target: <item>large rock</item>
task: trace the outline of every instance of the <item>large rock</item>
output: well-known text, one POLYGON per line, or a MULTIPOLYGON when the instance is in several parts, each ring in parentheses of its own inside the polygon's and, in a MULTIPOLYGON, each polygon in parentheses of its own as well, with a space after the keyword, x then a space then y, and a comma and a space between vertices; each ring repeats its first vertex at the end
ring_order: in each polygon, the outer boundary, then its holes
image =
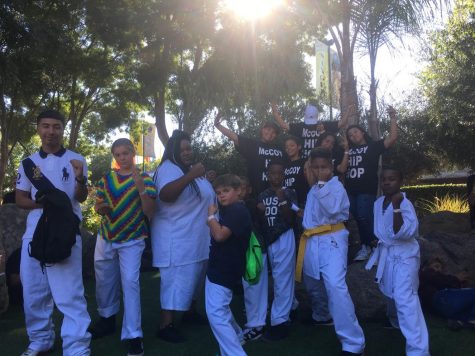
POLYGON ((378 285, 375 281, 376 268, 374 267, 369 272, 364 268, 365 264, 364 262, 359 262, 348 265, 346 279, 349 291, 352 298, 357 316, 360 319, 369 320, 382 319, 385 317, 386 305, 386 301, 384 296, 380 291, 378 285))
POLYGON ((5 249, 7 258, 11 255, 12 252, 21 247, 22 237, 26 227, 26 219, 28 211, 19 208, 14 204, 6 204, 0 206, 0 246, 5 249))
POLYGON ((468 272, 469 279, 467 286, 475 287, 475 229, 470 232, 462 233, 451 233, 435 231, 427 233, 419 239, 421 250, 421 265, 436 257, 442 260, 444 265, 444 273, 455 275, 464 270, 468 272))
POLYGON ((461 233, 466 233, 470 232, 470 219, 468 213, 455 213, 447 211, 443 211, 438 213, 428 214, 420 219, 419 230, 420 235, 423 236, 430 233, 435 232, 454 233, 452 234, 461 233))

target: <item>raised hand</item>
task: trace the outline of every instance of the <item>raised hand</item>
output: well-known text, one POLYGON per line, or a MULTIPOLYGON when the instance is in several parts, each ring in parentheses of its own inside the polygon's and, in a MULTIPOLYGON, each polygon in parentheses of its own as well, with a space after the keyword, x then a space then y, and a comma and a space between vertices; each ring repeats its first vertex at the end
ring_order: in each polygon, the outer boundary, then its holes
POLYGON ((71 160, 70 161, 71 165, 72 165, 75 177, 76 178, 82 179, 84 175, 83 172, 83 163, 81 160, 73 159, 71 160))
POLYGON ((135 183, 137 190, 141 193, 145 191, 145 185, 144 180, 138 169, 134 169, 132 172, 132 177, 135 183))
POLYGON ((205 168, 203 164, 201 163, 197 163, 193 165, 192 165, 188 173, 193 179, 196 178, 200 177, 205 175, 205 168))

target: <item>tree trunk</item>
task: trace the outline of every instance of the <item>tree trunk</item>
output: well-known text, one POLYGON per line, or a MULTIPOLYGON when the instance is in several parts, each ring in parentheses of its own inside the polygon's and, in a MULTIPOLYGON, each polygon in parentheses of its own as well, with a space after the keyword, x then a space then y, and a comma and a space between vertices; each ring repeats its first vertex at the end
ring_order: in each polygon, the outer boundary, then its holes
POLYGON ((346 112, 350 106, 354 106, 355 110, 353 115, 349 117, 349 124, 357 124, 359 121, 358 106, 357 83, 354 74, 353 59, 354 41, 350 29, 350 13, 349 6, 348 4, 347 14, 344 21, 342 23, 342 31, 330 31, 333 39, 337 45, 338 53, 341 63, 341 73, 340 104, 342 112, 346 112))
POLYGON ((169 137, 166 127, 165 118, 165 92, 166 90, 164 85, 159 90, 154 96, 154 109, 155 123, 157 130, 158 136, 162 144, 165 146, 168 141, 169 137))
POLYGON ((380 137, 380 128, 378 115, 377 104, 377 88, 378 84, 375 77, 376 53, 370 53, 370 73, 371 79, 369 92, 370 98, 370 116, 368 120, 368 133, 374 140, 378 140, 380 137))

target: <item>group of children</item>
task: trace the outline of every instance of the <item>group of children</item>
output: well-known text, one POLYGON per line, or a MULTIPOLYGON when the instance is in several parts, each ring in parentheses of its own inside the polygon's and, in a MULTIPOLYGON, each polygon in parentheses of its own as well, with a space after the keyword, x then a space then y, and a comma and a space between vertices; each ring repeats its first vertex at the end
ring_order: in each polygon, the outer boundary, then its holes
MULTIPOLYGON (((186 188, 200 201, 210 202, 199 225, 207 224, 209 228, 209 252, 205 284, 206 311, 211 328, 219 344, 221 355, 246 355, 242 344, 262 337, 269 342, 287 337, 291 312, 298 304, 294 291, 294 280, 303 281, 312 300, 314 322, 334 326, 342 347, 342 355, 362 355, 366 342, 345 281, 349 233, 344 224, 349 218, 352 201, 339 178, 347 160, 360 178, 371 173, 368 181, 374 182, 372 163, 381 151, 395 142, 395 118, 392 110, 390 141, 382 140, 373 153, 372 143, 361 128, 349 128, 350 147, 346 146, 338 162, 336 153, 336 134, 324 134, 325 126, 316 120, 316 108, 309 106, 307 110, 304 124, 299 129, 311 142, 304 145, 310 149, 308 158, 301 150, 300 138, 287 138, 285 152, 273 143, 280 129, 273 123, 266 123, 262 129, 260 141, 242 137, 221 125, 219 115, 215 122, 216 127, 233 141, 248 164, 248 180, 229 174, 218 176, 212 183, 218 203, 203 197, 207 182, 198 177, 205 172, 201 164, 194 164, 188 137, 180 137, 165 163, 174 165, 182 169, 164 184, 136 171, 133 158, 136 151, 128 139, 119 139, 112 145, 112 153, 120 168, 105 175, 99 183, 95 210, 103 216, 95 250, 96 296, 100 319, 88 329, 94 339, 114 332, 116 315, 120 304, 120 285, 123 293, 124 309, 121 338, 129 343, 128 356, 143 355, 139 277, 140 261, 151 221, 153 230, 162 228, 156 223, 158 200, 175 202, 186 188), (242 279, 251 230, 259 237, 263 251, 263 267, 258 283, 251 284, 242 279), (234 287, 242 282, 247 321, 243 331, 235 321, 230 308, 234 287), (269 274, 273 279, 273 301, 270 310, 270 326, 266 327, 269 274), (164 195, 165 188, 174 193, 174 197, 164 195)), ((428 333, 417 296, 419 249, 416 239, 418 224, 413 206, 401 192, 402 172, 392 167, 382 171, 381 187, 384 195, 374 203, 375 233, 379 241, 366 268, 377 264, 377 281, 390 302, 399 326, 407 341, 407 355, 428 355, 428 333)), ((158 333, 170 332, 173 325, 167 321, 158 333)), ((179 226, 179 221, 171 221, 170 234, 179 226)), ((174 300, 180 289, 168 295, 174 300)), ((373 211, 372 205, 364 207, 373 211)), ((178 250, 186 247, 177 245, 178 250)))

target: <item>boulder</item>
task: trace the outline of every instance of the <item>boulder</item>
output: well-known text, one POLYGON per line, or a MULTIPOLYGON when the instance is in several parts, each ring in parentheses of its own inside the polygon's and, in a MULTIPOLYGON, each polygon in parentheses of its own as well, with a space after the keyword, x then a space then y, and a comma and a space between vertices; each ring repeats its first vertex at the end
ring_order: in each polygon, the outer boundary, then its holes
POLYGON ((23 209, 18 208, 15 204, 6 204, 0 206, 0 247, 3 247, 6 253, 7 259, 11 254, 12 252, 21 247, 22 237, 26 227, 26 218, 28 214, 28 211, 23 209))
POLYGON ((421 251, 421 265, 436 257, 442 260, 444 267, 444 273, 455 275, 463 271, 467 271, 469 278, 467 286, 475 287, 475 230, 464 233, 458 233, 435 231, 427 233, 419 239, 421 251))
POLYGON ((376 267, 374 267, 368 272, 364 267, 366 262, 357 262, 349 265, 347 269, 346 279, 349 291, 352 298, 356 313, 358 318, 364 320, 377 320, 385 318, 386 308, 386 300, 384 296, 380 291, 378 285, 375 281, 376 267))
POLYGON ((470 223, 469 213, 455 213, 447 211, 441 211, 441 212, 430 214, 425 215, 420 219, 419 230, 420 235, 423 236, 427 234, 432 232, 457 233, 469 233, 471 228, 470 223))

